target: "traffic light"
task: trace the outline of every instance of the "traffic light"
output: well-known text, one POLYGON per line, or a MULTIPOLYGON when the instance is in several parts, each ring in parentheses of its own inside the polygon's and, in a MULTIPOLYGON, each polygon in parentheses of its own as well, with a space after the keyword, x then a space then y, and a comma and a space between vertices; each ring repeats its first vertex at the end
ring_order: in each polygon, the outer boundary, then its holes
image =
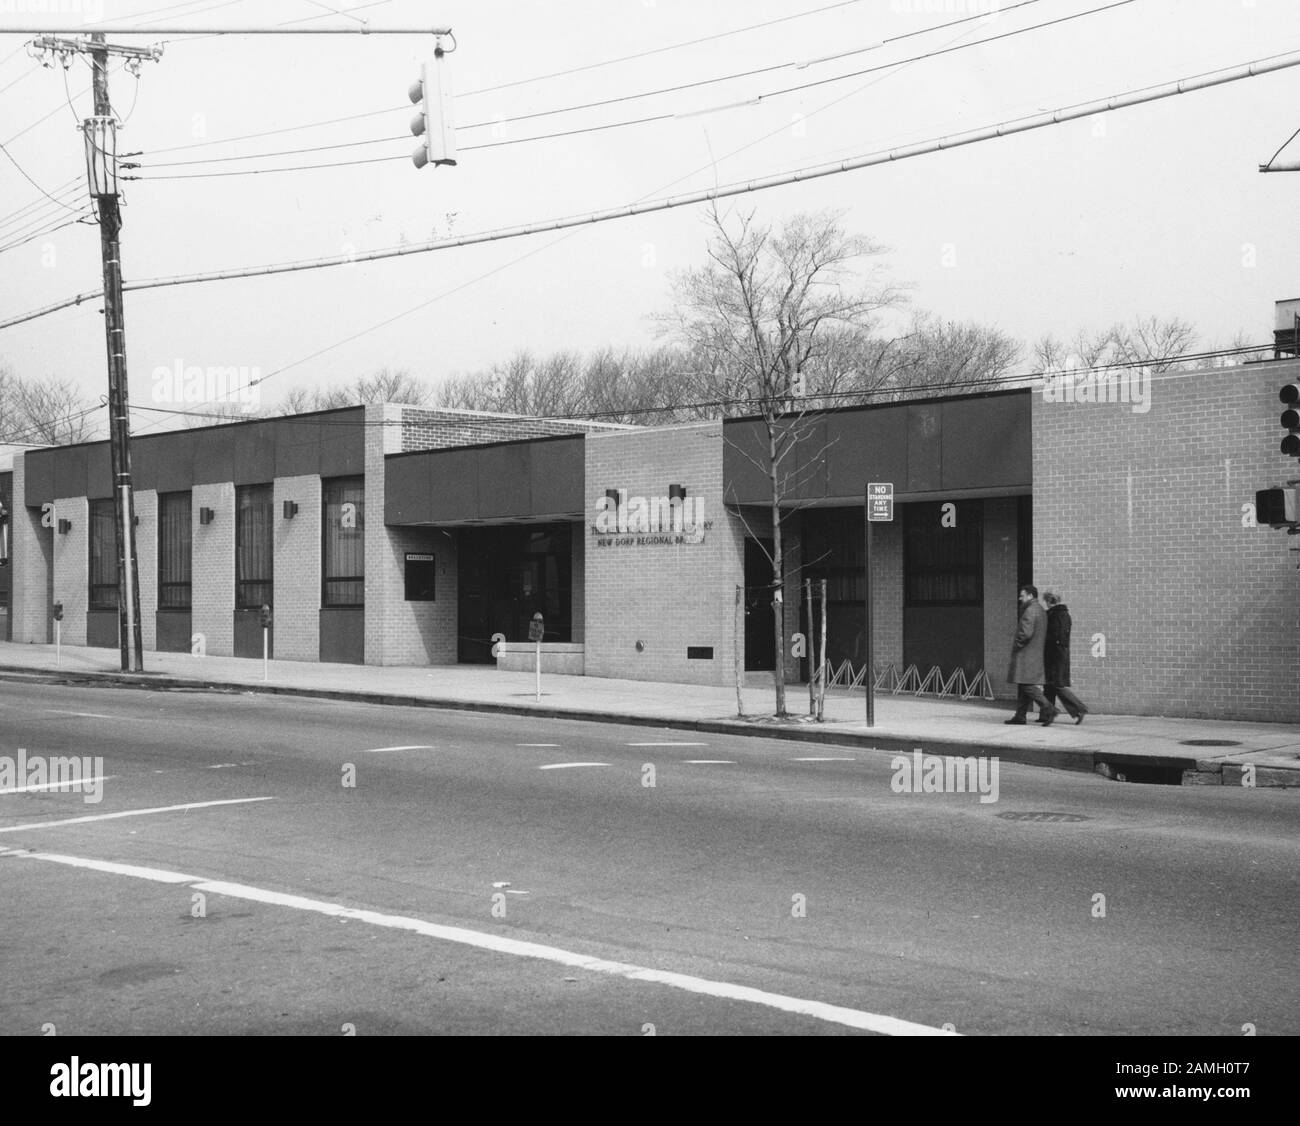
POLYGON ((410 102, 420 105, 421 109, 412 119, 410 127, 413 135, 423 138, 423 142, 412 155, 415 166, 421 168, 428 164, 457 165, 451 95, 447 81, 445 51, 439 46, 434 49, 434 62, 422 65, 421 78, 409 88, 410 102))
POLYGON ((1300 524, 1300 491, 1293 487, 1281 488, 1280 487, 1256 491, 1256 524, 1273 528, 1294 527, 1300 524))
POLYGON ((1283 386, 1279 393, 1279 399, 1288 408, 1281 414, 1281 425, 1288 430, 1288 435, 1282 439, 1281 452, 1287 455, 1300 457, 1300 383, 1293 382, 1283 386))

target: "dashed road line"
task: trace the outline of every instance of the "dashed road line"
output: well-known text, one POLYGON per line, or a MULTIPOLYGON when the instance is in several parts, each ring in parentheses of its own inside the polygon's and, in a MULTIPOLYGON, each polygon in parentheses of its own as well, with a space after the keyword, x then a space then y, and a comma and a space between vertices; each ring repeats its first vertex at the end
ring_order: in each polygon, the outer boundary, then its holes
POLYGON ((790 760, 796 762, 852 762, 857 760, 852 757, 797 757, 790 760))
POLYGON ((220 800, 125 811, 50 821, 7 826, 0 826, 0 833, 16 832, 65 826, 113 819, 207 808, 220 806, 276 800, 270 796, 258 797, 220 800))
POLYGON ((889 1035, 928 1036, 956 1035, 949 1031, 885 1015, 674 972, 607 960, 559 948, 466 928, 434 923, 413 917, 391 915, 251 886, 207 879, 161 869, 154 869, 51 853, 0 849, 0 858, 39 860, 170 884, 187 884, 195 891, 314 913, 323 916, 358 920, 374 926, 406 931, 425 937, 487 951, 544 961, 625 979, 646 982, 727 1001, 744 1002, 865 1031, 889 1035))
POLYGON ((402 746, 393 746, 367 749, 362 753, 380 753, 395 752, 415 750, 434 749, 431 745, 404 745, 402 746))
POLYGON ((634 742, 625 744, 630 747, 701 747, 709 745, 704 742, 634 742))
POLYGON ((567 762, 565 763, 556 763, 540 765, 537 769, 544 770, 551 770, 575 768, 588 767, 604 767, 611 764, 600 762, 567 762))
POLYGON ((703 765, 721 765, 723 764, 736 765, 736 760, 684 760, 684 764, 703 765))
POLYGON ((515 745, 516 747, 529 748, 555 748, 560 746, 559 744, 547 743, 521 743, 515 745))

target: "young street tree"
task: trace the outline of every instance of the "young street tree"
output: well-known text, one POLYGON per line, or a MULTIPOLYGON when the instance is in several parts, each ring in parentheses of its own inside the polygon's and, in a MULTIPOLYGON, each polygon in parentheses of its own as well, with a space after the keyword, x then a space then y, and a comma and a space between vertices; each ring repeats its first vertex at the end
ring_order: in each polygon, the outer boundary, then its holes
MULTIPOLYGON (((793 215, 778 231, 756 222, 754 212, 722 215, 715 205, 709 214, 708 264, 679 275, 674 282, 675 309, 660 320, 698 364, 693 387, 697 400, 737 402, 727 413, 760 415, 764 440, 754 448, 734 447, 763 473, 770 488, 771 552, 764 548, 770 562, 775 624, 775 687, 777 716, 786 716, 784 664, 785 642, 783 592, 786 565, 782 518, 801 481, 795 449, 809 434, 807 401, 802 399, 801 375, 823 365, 827 352, 842 342, 838 330, 868 332, 877 314, 902 302, 902 290, 885 280, 880 262, 864 265, 863 260, 880 256, 885 249, 867 238, 844 230, 840 213, 826 211, 793 215)), ((821 458, 815 451, 803 459, 806 465, 821 458)))

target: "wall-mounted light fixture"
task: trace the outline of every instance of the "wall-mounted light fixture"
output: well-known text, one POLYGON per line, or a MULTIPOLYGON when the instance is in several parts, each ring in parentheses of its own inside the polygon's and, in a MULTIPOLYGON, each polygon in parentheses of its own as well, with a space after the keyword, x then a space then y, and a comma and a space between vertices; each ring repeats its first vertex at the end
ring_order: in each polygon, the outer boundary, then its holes
POLYGON ((207 525, 213 522, 215 514, 213 509, 206 507, 200 507, 199 514, 199 521, 201 525, 207 525))
POLYGON ((620 503, 620 493, 618 489, 606 489, 605 494, 606 498, 614 502, 616 506, 620 503))
POLYGON ((71 529, 72 523, 69 519, 59 518, 57 522, 57 529, 59 534, 67 534, 71 529))
POLYGON ((684 501, 686 497, 686 490, 685 486, 678 484, 670 484, 668 492, 670 501, 676 499, 684 501))
POLYGON ((296 502, 289 500, 283 500, 283 518, 287 520, 293 518, 299 510, 299 506, 296 502))

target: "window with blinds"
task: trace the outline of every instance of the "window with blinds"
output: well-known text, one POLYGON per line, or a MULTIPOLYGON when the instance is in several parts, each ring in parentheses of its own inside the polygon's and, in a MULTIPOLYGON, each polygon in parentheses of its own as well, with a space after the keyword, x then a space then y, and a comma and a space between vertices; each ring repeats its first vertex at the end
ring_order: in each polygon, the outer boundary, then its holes
POLYGON ((235 540, 236 566, 236 609, 259 609, 263 604, 273 606, 273 485, 259 484, 236 487, 235 540))
POLYGON ((364 477, 358 476, 322 480, 322 607, 359 607, 364 605, 364 477))
POLYGON ((191 605, 192 554, 191 492, 159 493, 158 502, 158 607, 160 611, 190 611, 191 605))
POLYGON ((113 500, 109 498, 89 501, 89 576, 88 605, 91 610, 118 609, 117 543, 118 539, 113 500))

